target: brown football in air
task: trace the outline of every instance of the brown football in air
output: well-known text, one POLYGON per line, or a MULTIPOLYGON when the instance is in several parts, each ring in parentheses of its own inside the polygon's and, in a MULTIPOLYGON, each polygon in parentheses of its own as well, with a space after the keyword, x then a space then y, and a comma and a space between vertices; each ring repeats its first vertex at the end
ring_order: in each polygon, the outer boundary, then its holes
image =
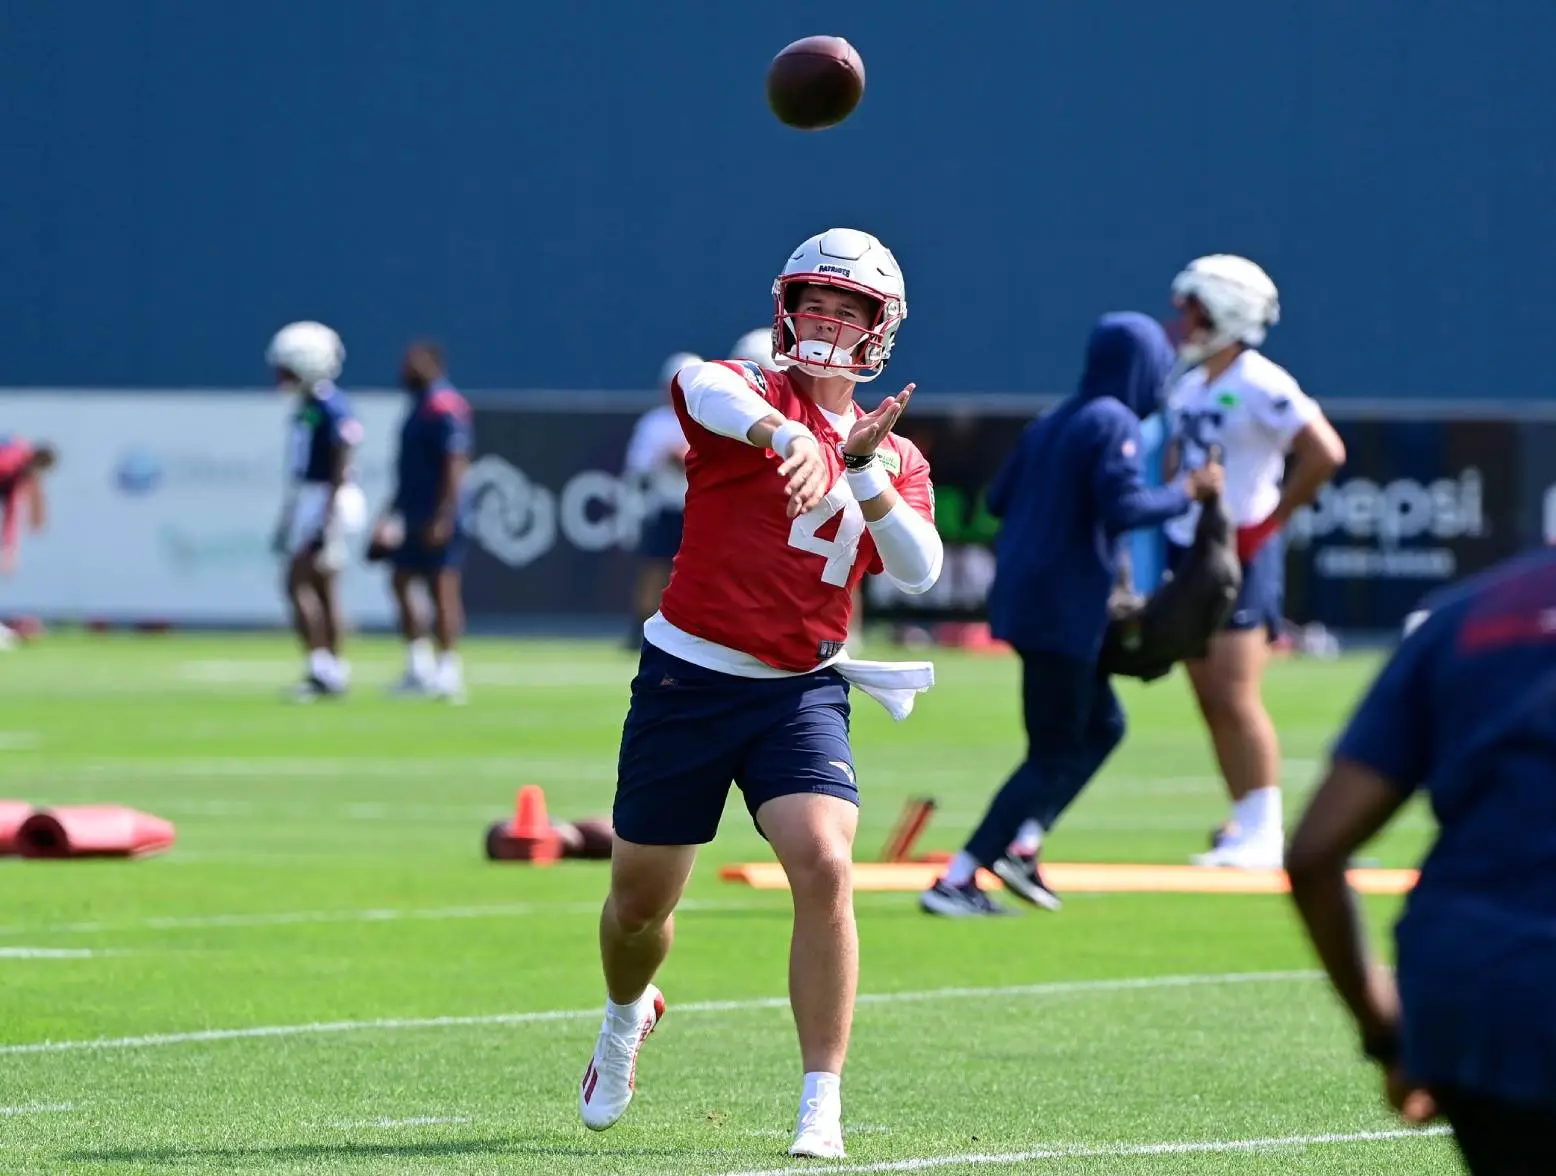
POLYGON ((800 39, 786 46, 771 62, 766 79, 767 100, 772 111, 781 122, 796 129, 815 130, 835 126, 849 116, 861 100, 865 87, 865 70, 861 57, 851 44, 840 36, 817 35, 800 39))

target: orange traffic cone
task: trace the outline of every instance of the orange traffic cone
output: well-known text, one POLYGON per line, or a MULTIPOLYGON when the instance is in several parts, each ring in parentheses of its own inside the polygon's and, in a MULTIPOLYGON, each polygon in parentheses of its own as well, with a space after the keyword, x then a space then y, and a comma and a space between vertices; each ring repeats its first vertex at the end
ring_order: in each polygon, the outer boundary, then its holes
POLYGON ((10 800, 0 800, 0 856, 14 855, 19 852, 16 837, 17 831, 34 810, 32 805, 25 802, 10 800))
POLYGON ((486 842, 487 856, 493 860, 517 860, 539 865, 550 865, 561 857, 561 837, 548 819, 543 789, 537 785, 524 785, 518 791, 514 818, 511 822, 494 824, 488 828, 486 842))
POLYGON ((37 810, 25 819, 16 832, 17 847, 22 856, 30 858, 141 857, 160 852, 170 847, 174 840, 174 827, 166 820, 122 806, 62 806, 57 808, 37 810))

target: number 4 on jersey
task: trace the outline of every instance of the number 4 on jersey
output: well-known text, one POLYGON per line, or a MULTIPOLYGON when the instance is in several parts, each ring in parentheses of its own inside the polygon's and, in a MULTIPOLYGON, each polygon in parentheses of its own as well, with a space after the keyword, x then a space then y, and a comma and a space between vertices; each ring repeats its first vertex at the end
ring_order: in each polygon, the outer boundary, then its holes
POLYGON ((860 540, 865 528, 865 520, 856 499, 846 486, 839 482, 815 507, 793 519, 788 540, 790 547, 824 556, 826 560, 821 573, 822 583, 845 588, 856 559, 860 540), (816 532, 841 512, 835 537, 830 539, 820 538, 816 532))

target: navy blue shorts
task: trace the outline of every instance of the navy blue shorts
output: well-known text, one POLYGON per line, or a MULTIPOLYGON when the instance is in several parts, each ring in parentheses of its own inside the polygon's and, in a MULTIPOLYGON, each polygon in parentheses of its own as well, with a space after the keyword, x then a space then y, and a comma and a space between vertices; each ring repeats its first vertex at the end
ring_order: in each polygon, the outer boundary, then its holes
MULTIPOLYGON (((1257 551, 1251 561, 1242 564, 1243 583, 1233 610, 1224 626, 1225 631, 1248 631, 1264 627, 1272 641, 1283 631, 1284 615, 1285 550, 1281 535, 1275 534, 1257 551)), ((1168 541, 1166 545, 1166 566, 1169 571, 1175 570, 1187 556, 1190 549, 1168 541)))
POLYGON ((833 669, 777 679, 742 678, 699 667, 669 654, 644 641, 623 731, 612 820, 617 834, 626 841, 652 845, 700 845, 714 840, 732 783, 740 788, 752 819, 765 802, 784 795, 820 793, 859 803, 850 744, 850 706, 847 682, 833 669))
POLYGON ((661 511, 645 520, 641 531, 638 551, 641 556, 648 559, 671 560, 677 554, 682 540, 684 513, 680 511, 661 511))
POLYGON ((391 565, 396 569, 424 575, 431 575, 446 569, 459 569, 463 565, 468 543, 467 537, 460 528, 456 527, 449 542, 441 548, 428 548, 420 538, 421 525, 408 525, 404 541, 389 557, 391 565))

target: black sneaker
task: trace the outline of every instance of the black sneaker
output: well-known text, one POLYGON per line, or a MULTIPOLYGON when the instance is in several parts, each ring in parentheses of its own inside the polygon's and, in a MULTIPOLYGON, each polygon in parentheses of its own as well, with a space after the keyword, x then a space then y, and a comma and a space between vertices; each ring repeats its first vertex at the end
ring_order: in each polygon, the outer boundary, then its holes
POLYGON ((992 871, 1013 894, 1027 902, 1048 911, 1058 911, 1062 904, 1060 898, 1043 880, 1037 855, 1008 854, 993 863, 992 871))
POLYGON ((1010 910, 996 903, 978 887, 975 881, 959 886, 953 886, 942 877, 929 889, 921 893, 920 906, 925 913, 953 917, 999 916, 1014 914, 1010 910))

